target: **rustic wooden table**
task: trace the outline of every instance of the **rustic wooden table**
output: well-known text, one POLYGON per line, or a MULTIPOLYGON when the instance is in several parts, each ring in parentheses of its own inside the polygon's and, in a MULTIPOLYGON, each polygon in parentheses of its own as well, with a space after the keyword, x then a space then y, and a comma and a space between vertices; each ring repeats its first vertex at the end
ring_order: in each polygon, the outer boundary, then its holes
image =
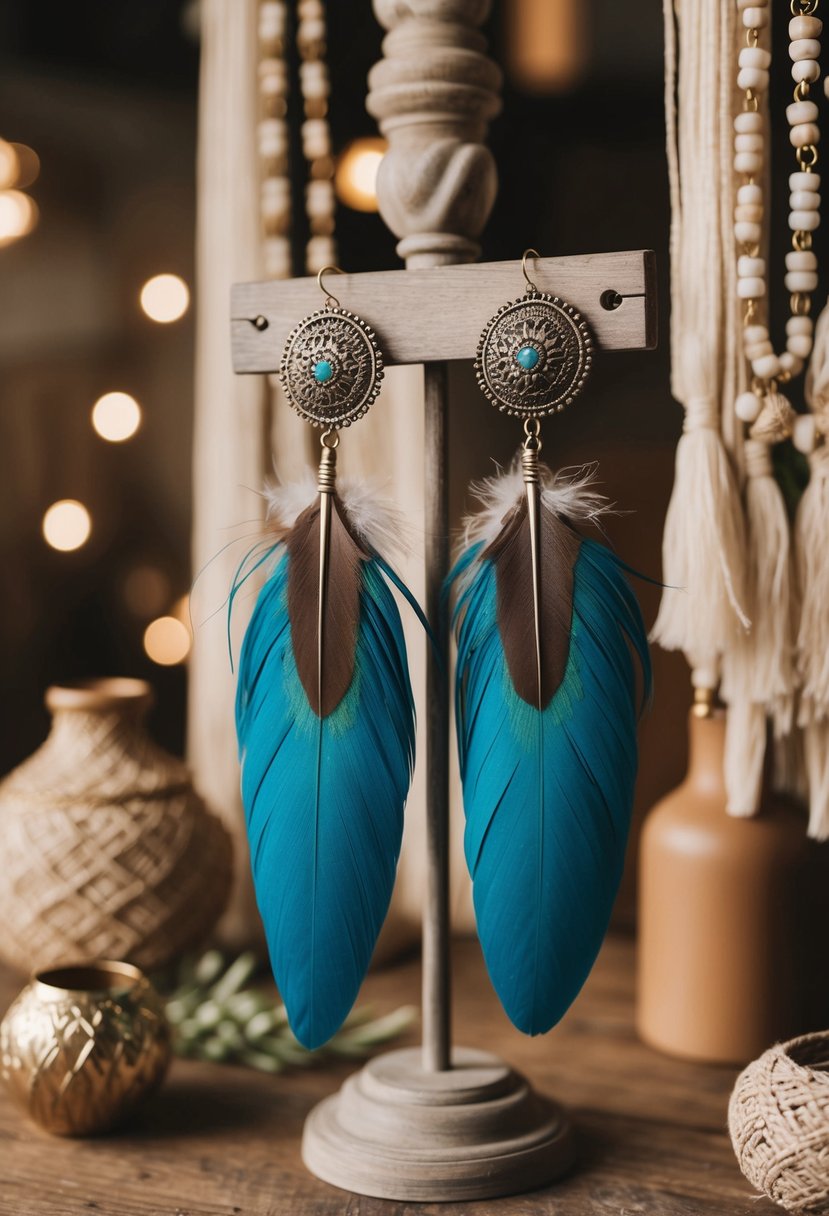
MULTIPOLYGON (((0 1094, 0 1213, 4 1216, 329 1216, 414 1216, 418 1213, 485 1213, 489 1216, 611 1216, 770 1216, 780 1209, 755 1197, 737 1169, 725 1128, 727 1098, 735 1076, 734 1070, 693 1065, 665 1058, 640 1044, 633 1029, 634 946, 627 939, 609 939, 586 988, 562 1024, 545 1039, 528 1040, 511 1028, 493 996, 475 943, 463 942, 454 947, 456 1041, 496 1052, 569 1107, 578 1133, 578 1163, 571 1176, 548 1190, 480 1204, 416 1205, 361 1198, 328 1187, 306 1174, 298 1155, 304 1117, 318 1100, 338 1086, 349 1070, 344 1066, 270 1077, 231 1067, 178 1062, 165 1086, 126 1130, 99 1140, 73 1141, 50 1138, 32 1126, 0 1094)), ((419 965, 416 960, 370 977, 363 996, 381 1011, 418 999, 419 965)), ((20 981, 0 971, 0 1008, 5 1009, 20 981)))

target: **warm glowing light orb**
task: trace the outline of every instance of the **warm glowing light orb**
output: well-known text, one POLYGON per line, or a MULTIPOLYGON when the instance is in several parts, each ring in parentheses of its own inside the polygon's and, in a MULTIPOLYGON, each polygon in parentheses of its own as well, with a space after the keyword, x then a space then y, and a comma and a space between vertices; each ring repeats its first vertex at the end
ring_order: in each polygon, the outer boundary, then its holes
POLYGON ((377 211, 376 179, 380 164, 387 149, 386 141, 377 137, 357 138, 345 148, 338 159, 335 175, 335 190, 341 202, 352 209, 367 212, 377 211))
POLYGON ((37 223, 38 211, 36 204, 27 194, 15 189, 0 190, 0 245, 8 244, 30 233, 37 223))
POLYGON ((187 284, 178 275, 164 273, 152 277, 143 286, 140 293, 140 301, 142 309, 149 318, 159 323, 165 324, 173 322, 181 318, 189 307, 189 290, 187 284))
POLYGON ((67 552, 77 550, 85 544, 91 534, 92 522, 88 509, 81 502, 71 499, 64 499, 53 503, 45 512, 42 523, 43 535, 47 543, 54 549, 67 552))
POLYGON ((113 391, 105 394, 96 401, 92 411, 92 423, 95 430, 102 438, 110 442, 119 443, 131 438, 140 426, 142 415, 140 406, 134 398, 125 392, 113 391))
POLYGON ((191 642, 190 632, 182 621, 172 616, 162 616, 151 622, 147 627, 143 636, 144 649, 148 657, 157 664, 164 666, 171 666, 184 662, 190 650, 191 642))
POLYGON ((40 160, 34 149, 24 144, 15 142, 11 144, 17 159, 17 171, 15 180, 9 183, 21 189, 26 189, 36 181, 40 173, 40 160))
POLYGON ((18 155, 14 145, 0 138, 0 188, 4 189, 17 184, 20 168, 18 155))

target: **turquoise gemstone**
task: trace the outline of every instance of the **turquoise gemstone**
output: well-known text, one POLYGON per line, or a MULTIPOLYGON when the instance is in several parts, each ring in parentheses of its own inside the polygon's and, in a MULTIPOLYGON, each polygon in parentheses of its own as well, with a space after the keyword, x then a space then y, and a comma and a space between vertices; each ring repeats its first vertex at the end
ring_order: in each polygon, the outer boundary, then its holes
POLYGON ((533 346, 527 345, 519 350, 515 356, 516 360, 523 369, 530 372, 537 364, 539 360, 539 355, 537 350, 533 346))
POLYGON ((328 360, 320 360, 314 365, 313 374, 316 381, 321 384, 328 382, 333 377, 333 368, 331 364, 328 360))

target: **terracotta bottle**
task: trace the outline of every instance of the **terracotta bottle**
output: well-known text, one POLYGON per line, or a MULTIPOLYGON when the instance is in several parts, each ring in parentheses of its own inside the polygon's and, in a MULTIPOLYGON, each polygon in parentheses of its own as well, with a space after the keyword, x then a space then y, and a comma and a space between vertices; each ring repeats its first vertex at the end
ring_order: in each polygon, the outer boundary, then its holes
POLYGON ((807 840, 804 810, 782 799, 767 798, 755 819, 736 819, 727 814, 723 771, 725 715, 716 711, 712 717, 690 717, 690 752, 687 779, 652 810, 641 836, 639 879, 639 964, 637 1023, 640 1036, 651 1045, 673 1055, 713 1062, 744 1063, 775 1042, 829 1024, 829 986, 822 948, 829 922, 829 848, 807 840))

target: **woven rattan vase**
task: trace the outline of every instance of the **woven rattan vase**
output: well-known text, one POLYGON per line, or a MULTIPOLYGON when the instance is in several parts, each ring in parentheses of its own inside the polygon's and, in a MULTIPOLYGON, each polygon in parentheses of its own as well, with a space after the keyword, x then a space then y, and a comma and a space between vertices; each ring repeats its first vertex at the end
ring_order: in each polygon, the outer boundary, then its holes
POLYGON ((139 680, 111 679, 48 689, 45 701, 54 718, 51 733, 41 748, 0 784, 0 956, 24 973, 58 962, 105 958, 128 960, 146 970, 159 968, 205 938, 225 906, 231 883, 231 842, 224 828, 193 789, 186 766, 156 746, 144 731, 144 717, 153 697, 148 685, 139 680))

